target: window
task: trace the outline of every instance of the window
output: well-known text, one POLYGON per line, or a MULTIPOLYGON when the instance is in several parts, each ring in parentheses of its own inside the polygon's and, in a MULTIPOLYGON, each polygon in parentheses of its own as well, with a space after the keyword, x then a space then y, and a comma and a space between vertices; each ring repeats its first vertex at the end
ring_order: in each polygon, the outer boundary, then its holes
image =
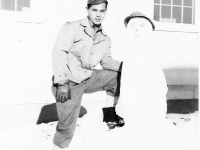
POLYGON ((0 6, 1 6, 1 10, 16 11, 22 12, 23 11, 28 11, 30 7, 30 0, 0 0, 1 1, 0 6))
POLYGON ((0 0, 0 21, 4 21, 3 22, 7 21, 12 22, 31 23, 35 23, 39 24, 41 23, 43 19, 41 13, 40 13, 44 7, 43 7, 46 3, 41 0, 0 0))
POLYGON ((159 22, 172 23, 189 24, 195 24, 195 4, 195 0, 154 0, 154 20, 159 22))

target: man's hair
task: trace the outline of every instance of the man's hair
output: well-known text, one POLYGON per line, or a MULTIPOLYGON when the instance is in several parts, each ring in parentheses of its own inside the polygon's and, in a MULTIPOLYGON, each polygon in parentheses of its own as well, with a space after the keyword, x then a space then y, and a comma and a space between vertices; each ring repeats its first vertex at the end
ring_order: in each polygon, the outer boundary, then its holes
MULTIPOLYGON (((87 4, 87 9, 91 9, 89 8, 93 5, 91 4, 87 4)), ((107 1, 103 2, 106 4, 106 10, 107 8, 108 2, 107 1)))

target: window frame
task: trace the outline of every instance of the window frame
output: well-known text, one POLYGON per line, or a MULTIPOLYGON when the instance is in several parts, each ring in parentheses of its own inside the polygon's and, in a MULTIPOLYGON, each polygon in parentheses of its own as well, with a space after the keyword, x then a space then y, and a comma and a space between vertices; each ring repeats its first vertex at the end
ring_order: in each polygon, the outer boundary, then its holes
MULTIPOLYGON (((156 25, 156 27, 155 31, 160 31, 177 32, 184 32, 195 33, 199 33, 199 21, 197 16, 198 12, 199 14, 198 9, 197 7, 199 3, 200 4, 198 1, 199 0, 192 0, 194 1, 193 5, 194 5, 193 9, 194 7, 192 18, 192 22, 194 19, 194 24, 175 23, 166 22, 162 22, 154 20, 154 7, 155 5, 154 0, 153 1, 153 20, 156 25)), ((171 1, 171 4, 167 6, 173 6, 171 1)), ((162 6, 162 4, 158 4, 161 6, 162 6)), ((161 15, 161 10, 160 13, 159 15, 161 15)), ((183 15, 180 16, 183 17, 183 15)), ((166 5, 168 4, 163 4, 166 5)), ((172 12, 172 8, 171 11, 172 12)), ((170 14, 172 15, 174 14, 170 14)), ((182 8, 183 10, 183 7, 182 8)))

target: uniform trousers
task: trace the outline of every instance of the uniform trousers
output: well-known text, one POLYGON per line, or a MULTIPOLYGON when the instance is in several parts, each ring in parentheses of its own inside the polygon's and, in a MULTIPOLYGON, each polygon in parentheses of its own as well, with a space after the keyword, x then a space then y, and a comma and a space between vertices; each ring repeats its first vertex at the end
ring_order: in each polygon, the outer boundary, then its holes
POLYGON ((72 139, 76 128, 77 120, 79 115, 82 97, 84 93, 93 93, 99 91, 106 91, 107 95, 115 97, 119 97, 120 91, 120 82, 121 74, 122 73, 114 71, 101 69, 99 70, 94 69, 92 74, 91 77, 86 80, 82 82, 77 84, 77 83, 70 81, 69 83, 71 94, 71 99, 63 103, 59 102, 56 103, 58 116, 59 119, 57 124, 56 131, 55 135, 54 136, 53 143, 59 147, 64 148, 70 147, 69 146, 72 139))

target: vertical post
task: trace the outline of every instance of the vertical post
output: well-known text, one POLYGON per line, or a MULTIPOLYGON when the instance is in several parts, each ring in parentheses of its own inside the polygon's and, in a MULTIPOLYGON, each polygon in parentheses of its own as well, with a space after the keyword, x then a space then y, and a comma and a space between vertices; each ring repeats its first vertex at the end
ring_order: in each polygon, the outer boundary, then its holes
POLYGON ((173 14, 172 16, 173 10, 173 2, 172 1, 174 0, 171 0, 171 7, 170 5, 171 9, 170 22, 170 23, 174 22, 172 20, 173 14))
POLYGON ((184 8, 183 10, 184 6, 184 3, 183 5, 184 1, 182 0, 182 5, 181 9, 182 13, 181 14, 181 22, 183 25, 183 17, 184 13, 183 15, 184 8))
POLYGON ((195 0, 192 0, 192 24, 196 23, 195 22, 195 18, 194 20, 195 16, 195 0))
POLYGON ((162 12, 161 14, 162 8, 161 10, 162 5, 161 4, 161 0, 160 1, 160 16, 159 14, 160 18, 159 19, 161 23, 161 16, 162 12))
POLYGON ((15 11, 17 11, 17 0, 15 0, 15 4, 14 2, 15 7, 15 11))

